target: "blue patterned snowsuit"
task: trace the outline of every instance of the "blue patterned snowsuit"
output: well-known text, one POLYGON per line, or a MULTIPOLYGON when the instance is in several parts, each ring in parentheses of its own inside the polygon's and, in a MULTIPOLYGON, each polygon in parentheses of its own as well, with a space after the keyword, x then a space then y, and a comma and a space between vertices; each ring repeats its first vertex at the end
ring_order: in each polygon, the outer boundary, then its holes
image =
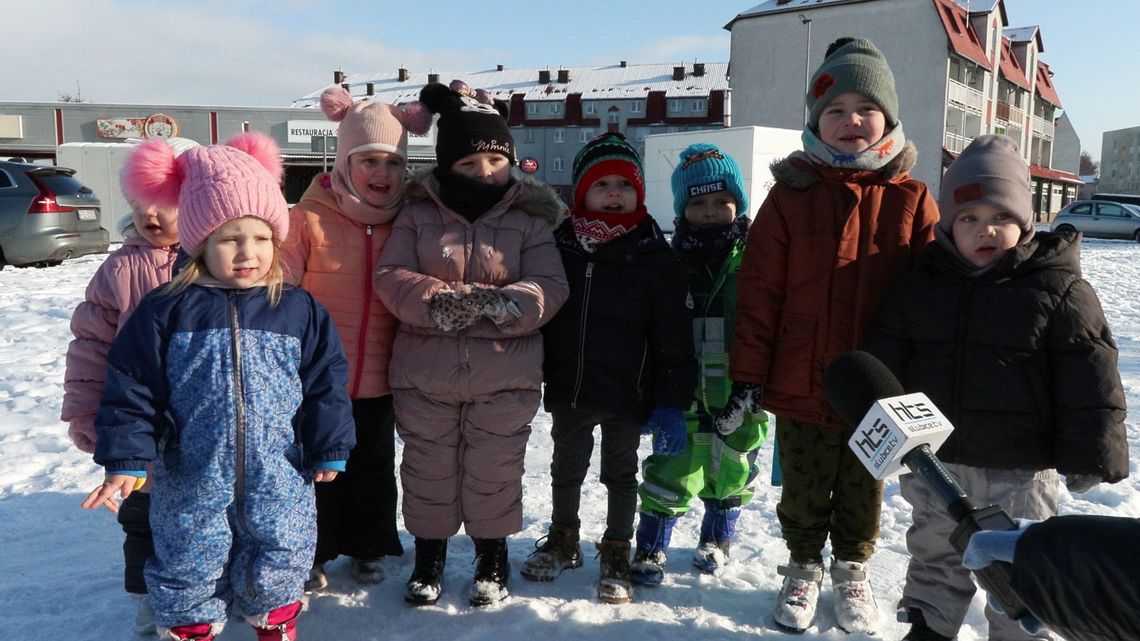
POLYGON ((246 615, 258 615, 299 600, 314 554, 316 527, 311 470, 314 463, 345 460, 355 441, 350 401, 345 391, 348 369, 338 337, 324 308, 301 289, 285 287, 278 307, 271 307, 264 289, 234 290, 195 286, 171 296, 160 289, 145 297, 116 339, 109 353, 107 383, 96 420, 98 443, 95 458, 109 473, 144 470, 149 461, 157 460, 150 514, 156 555, 148 561, 145 576, 159 627, 224 621, 227 603, 235 598, 246 615))

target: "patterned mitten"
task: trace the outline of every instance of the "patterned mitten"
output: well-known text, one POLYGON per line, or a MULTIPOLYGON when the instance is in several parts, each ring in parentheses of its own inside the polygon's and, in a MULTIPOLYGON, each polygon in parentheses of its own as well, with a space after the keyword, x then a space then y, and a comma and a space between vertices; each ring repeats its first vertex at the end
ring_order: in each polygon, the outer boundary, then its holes
POLYGON ((468 327, 477 322, 481 315, 480 311, 473 306, 465 299, 465 295, 448 289, 442 289, 433 294, 429 302, 429 317, 438 328, 444 331, 457 331, 468 327))
POLYGON ((505 323, 510 320, 521 317, 521 312, 516 303, 507 296, 502 290, 490 288, 476 288, 472 287, 470 292, 464 295, 465 300, 475 309, 494 322, 497 326, 505 323))

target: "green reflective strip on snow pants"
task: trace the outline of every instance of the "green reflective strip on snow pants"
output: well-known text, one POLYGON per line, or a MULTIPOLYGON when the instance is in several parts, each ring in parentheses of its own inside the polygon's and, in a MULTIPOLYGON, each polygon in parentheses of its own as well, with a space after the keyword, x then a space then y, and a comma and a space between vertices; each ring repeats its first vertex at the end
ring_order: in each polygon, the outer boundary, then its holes
MULTIPOLYGON (((641 510, 680 517, 689 510, 691 500, 696 496, 705 501, 739 500, 739 505, 746 505, 754 494, 753 483, 759 472, 759 466, 756 462, 758 451, 766 436, 768 425, 766 416, 757 421, 749 416, 742 426, 726 439, 719 438, 711 429, 712 416, 702 415, 699 431, 690 431, 684 451, 672 456, 650 455, 643 463, 643 480, 638 490, 641 501, 641 510)), ((690 429, 698 422, 690 419, 690 429)))

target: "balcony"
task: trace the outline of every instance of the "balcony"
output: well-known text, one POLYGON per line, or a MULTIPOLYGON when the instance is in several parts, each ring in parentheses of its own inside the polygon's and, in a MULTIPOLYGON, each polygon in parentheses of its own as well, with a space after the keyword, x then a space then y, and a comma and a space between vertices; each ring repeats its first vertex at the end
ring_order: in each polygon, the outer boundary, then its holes
POLYGON ((1052 140, 1054 136, 1054 126, 1052 122, 1038 116, 1034 116, 1032 122, 1032 133, 1046 140, 1052 140))
POLYGON ((983 104, 983 96, 981 92, 957 81, 952 79, 948 79, 949 82, 947 99, 949 104, 974 114, 981 115, 983 104))
POLYGON ((997 101, 995 115, 998 120, 1014 124, 1020 127, 1024 122, 1025 115, 1023 111, 1009 103, 997 101))
POLYGON ((949 151, 956 153, 961 152, 973 139, 973 137, 966 137, 947 131, 944 135, 944 147, 949 151))

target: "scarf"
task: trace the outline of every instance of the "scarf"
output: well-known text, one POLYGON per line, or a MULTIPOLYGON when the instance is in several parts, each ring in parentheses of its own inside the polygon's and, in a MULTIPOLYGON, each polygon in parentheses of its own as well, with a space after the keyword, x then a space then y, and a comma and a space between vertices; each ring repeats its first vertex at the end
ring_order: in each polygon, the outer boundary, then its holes
POLYGON ((873 171, 880 170, 896 157, 904 148, 906 141, 901 122, 879 140, 864 151, 853 154, 844 153, 822 141, 809 127, 805 127, 801 136, 804 151, 791 154, 805 156, 812 162, 842 169, 873 171))
POLYGON ((505 185, 491 185, 437 166, 432 172, 439 183, 439 197, 445 206, 464 217, 468 222, 473 223, 500 202, 515 182, 513 175, 505 185))
POLYGON ((592 253, 601 245, 620 237, 637 228, 649 213, 643 204, 632 212, 615 213, 611 212, 595 212, 577 208, 571 209, 570 214, 572 226, 579 243, 585 251, 592 253))
POLYGON ((340 171, 334 168, 330 175, 323 180, 321 186, 331 190, 342 213, 349 218, 363 225, 378 225, 387 223, 393 220, 401 208, 402 192, 392 198, 391 202, 379 207, 374 206, 362 199, 350 181, 347 181, 340 171))
POLYGON ((750 221, 746 216, 740 216, 733 221, 725 224, 694 227, 684 216, 676 221, 672 241, 672 245, 682 260, 688 264, 701 265, 719 265, 735 245, 737 241, 746 235, 750 221))

